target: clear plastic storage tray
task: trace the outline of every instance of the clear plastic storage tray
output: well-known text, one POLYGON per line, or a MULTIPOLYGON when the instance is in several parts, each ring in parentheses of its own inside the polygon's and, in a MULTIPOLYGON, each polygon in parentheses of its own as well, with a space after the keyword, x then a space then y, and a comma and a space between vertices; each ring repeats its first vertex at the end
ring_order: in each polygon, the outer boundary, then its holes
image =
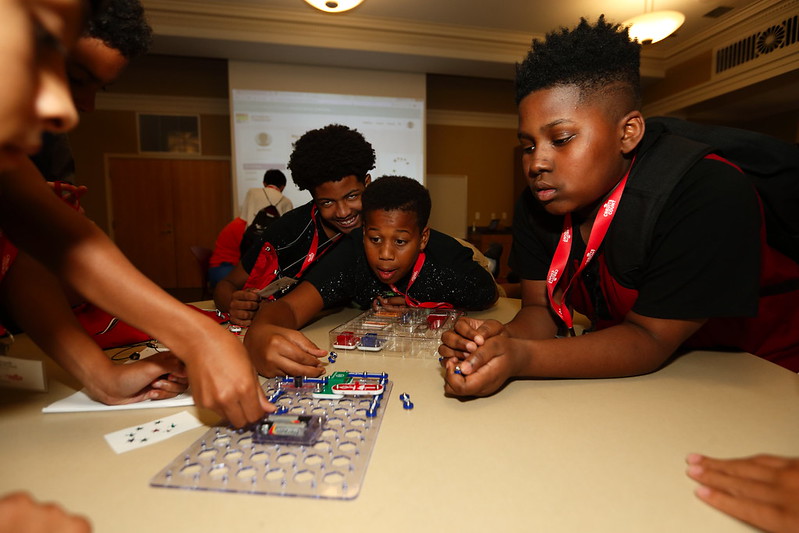
POLYGON ((329 343, 332 350, 354 350, 364 352, 374 352, 381 355, 405 357, 439 357, 437 352, 442 332, 452 328, 458 317, 462 315, 464 311, 449 309, 435 309, 400 307, 392 307, 391 309, 383 308, 376 310, 369 310, 331 330, 329 334, 329 343))

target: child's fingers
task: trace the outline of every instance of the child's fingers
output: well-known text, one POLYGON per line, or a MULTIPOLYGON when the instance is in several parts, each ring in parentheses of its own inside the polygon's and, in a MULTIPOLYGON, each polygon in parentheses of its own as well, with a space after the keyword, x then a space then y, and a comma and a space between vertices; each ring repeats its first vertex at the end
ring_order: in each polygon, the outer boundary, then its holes
POLYGON ((468 357, 461 363, 459 369, 465 375, 469 375, 474 373, 495 357, 482 347, 470 353, 468 357))
POLYGON ((289 340, 298 348, 304 352, 314 357, 324 357, 329 353, 325 350, 321 349, 318 347, 304 335, 298 331, 292 331, 290 334, 289 340))
POLYGON ((763 503, 739 498, 722 491, 715 490, 705 486, 701 486, 696 491, 696 496, 713 507, 733 517, 755 526, 765 531, 779 531, 783 521, 783 516, 777 507, 763 503))
POLYGON ((743 499, 765 502, 773 501, 775 497, 775 488, 769 483, 749 478, 739 477, 717 470, 705 468, 699 465, 689 465, 687 472, 688 476, 705 486, 743 499))
POLYGON ((790 461, 786 459, 774 456, 762 455, 746 458, 725 460, 696 455, 688 457, 688 463, 693 466, 701 467, 702 471, 722 473, 729 476, 765 482, 774 482, 781 470, 789 465, 790 461))
POLYGON ((151 384, 151 386, 154 390, 161 391, 175 395, 179 394, 183 392, 188 388, 188 384, 169 380, 170 379, 158 379, 151 384))
POLYGON ((467 317, 460 317, 456 322, 453 330, 463 337, 469 339, 473 339, 475 334, 477 334, 477 328, 483 323, 481 321, 467 317))
POLYGON ((143 399, 152 400, 160 400, 173 398, 179 394, 179 392, 173 392, 165 390, 159 389, 151 389, 146 392, 143 399))
POLYGON ((450 330, 443 333, 441 338, 442 342, 439 348, 439 353, 445 357, 460 357, 460 354, 467 353, 477 349, 477 344, 465 337, 454 331, 450 330))

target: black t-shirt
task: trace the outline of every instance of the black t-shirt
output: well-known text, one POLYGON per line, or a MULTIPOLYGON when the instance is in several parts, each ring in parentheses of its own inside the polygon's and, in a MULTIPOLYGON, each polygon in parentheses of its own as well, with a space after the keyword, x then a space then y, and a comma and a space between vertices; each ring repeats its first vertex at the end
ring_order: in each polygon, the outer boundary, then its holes
MULTIPOLYGON (((655 225, 653 237, 644 265, 632 288, 639 292, 632 310, 639 314, 656 318, 685 319, 757 315, 760 260, 760 213, 755 191, 748 178, 724 162, 704 159, 692 167, 682 178, 670 195, 655 225)), ((527 188, 517 202, 513 227, 514 237, 510 260, 512 268, 522 279, 545 280, 562 228, 563 218, 547 214, 527 188)), ((635 220, 624 219, 624 196, 621 197, 617 214, 599 251, 609 257, 627 245, 613 231, 618 224, 636 224, 635 220)), ((582 277, 591 291, 597 291, 596 277, 598 260, 594 259, 582 277)), ((570 259, 581 258, 586 249, 579 232, 575 231, 570 259)), ((609 261, 611 275, 626 286, 625 273, 612 271, 613 261, 609 261)))
MULTIPOLYGON (((318 237, 317 262, 319 257, 328 252, 339 242, 345 239, 343 235, 337 239, 328 238, 324 230, 321 216, 317 210, 315 220, 311 219, 314 203, 309 202, 286 213, 268 226, 259 239, 253 243, 248 251, 242 256, 241 265, 246 272, 250 273, 265 243, 270 243, 277 253, 281 277, 295 277, 301 268, 310 249, 315 233, 318 237)), ((313 264, 306 272, 312 270, 313 264)))
MULTIPOLYGON (((496 297, 496 286, 491 274, 473 260, 473 252, 449 236, 431 229, 424 264, 408 295, 420 302, 445 302, 462 309, 483 309, 492 304, 496 297)), ((352 302, 364 308, 370 306, 375 297, 391 289, 375 276, 367 262, 364 249, 362 228, 351 232, 351 238, 344 241, 318 262, 317 266, 302 279, 312 284, 320 292, 326 308, 352 302)), ((410 273, 395 285, 401 291, 406 292, 410 273)))

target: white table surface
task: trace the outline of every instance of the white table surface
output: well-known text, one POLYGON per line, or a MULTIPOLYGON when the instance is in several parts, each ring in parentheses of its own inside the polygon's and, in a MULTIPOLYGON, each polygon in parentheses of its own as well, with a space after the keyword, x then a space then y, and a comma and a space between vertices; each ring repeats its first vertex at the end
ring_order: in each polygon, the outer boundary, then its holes
MULTIPOLYGON (((46 393, 0 390, 0 494, 25 489, 41 500, 56 500, 73 512, 89 516, 97 532, 235 532, 307 530, 398 531, 691 532, 751 531, 748 527, 704 505, 692 495, 696 484, 686 477, 684 458, 690 451, 728 457, 765 452, 799 456, 799 376, 753 356, 741 353, 691 352, 656 373, 634 378, 582 380, 515 380, 493 397, 465 401, 444 396, 439 361, 340 353, 331 370, 388 372, 394 386, 359 497, 349 501, 250 495, 153 488, 148 483, 155 474, 207 430, 201 427, 154 445, 118 455, 105 443, 104 434, 172 414, 188 408, 61 414, 41 414, 42 407, 73 392, 78 384, 49 361, 50 390, 46 393), (410 394, 416 408, 406 412, 397 397, 402 391, 410 394)), ((358 313, 346 309, 307 327, 306 335, 326 347, 328 331, 358 313)), ((518 308, 518 300, 502 299, 494 309, 472 315, 509 320, 518 308)), ((23 335, 9 355, 40 359, 40 353, 23 335)), ((213 426, 215 415, 192 408, 188 410, 213 426)))

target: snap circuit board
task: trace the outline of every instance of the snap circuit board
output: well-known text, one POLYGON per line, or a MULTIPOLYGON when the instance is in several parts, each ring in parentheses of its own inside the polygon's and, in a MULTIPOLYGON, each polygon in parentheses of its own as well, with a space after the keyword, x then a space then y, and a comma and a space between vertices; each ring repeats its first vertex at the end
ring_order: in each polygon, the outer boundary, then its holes
POLYGON ((272 378, 263 385, 267 396, 278 408, 278 412, 245 429, 213 427, 151 479, 151 486, 159 487, 269 495, 337 499, 353 499, 359 494, 392 387, 387 374, 353 373, 342 371, 325 378, 272 378))

